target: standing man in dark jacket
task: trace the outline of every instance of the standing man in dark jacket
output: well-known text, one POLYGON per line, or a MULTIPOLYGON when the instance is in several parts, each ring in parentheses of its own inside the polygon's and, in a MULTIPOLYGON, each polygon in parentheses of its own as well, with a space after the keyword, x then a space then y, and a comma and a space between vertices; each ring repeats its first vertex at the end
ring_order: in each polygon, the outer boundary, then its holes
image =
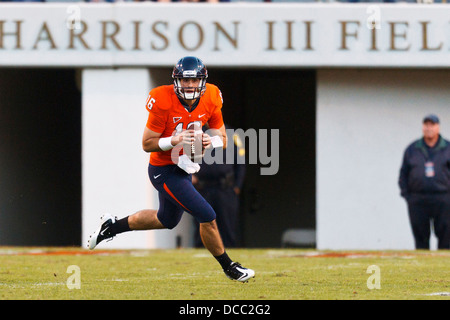
POLYGON ((416 249, 429 249, 430 231, 430 221, 433 222, 434 231, 438 239, 438 249, 450 249, 450 142, 444 139, 440 134, 440 124, 437 116, 432 114, 423 118, 423 137, 409 145, 405 151, 399 179, 399 184, 401 191, 401 195, 407 201, 410 221, 415 242, 416 249))

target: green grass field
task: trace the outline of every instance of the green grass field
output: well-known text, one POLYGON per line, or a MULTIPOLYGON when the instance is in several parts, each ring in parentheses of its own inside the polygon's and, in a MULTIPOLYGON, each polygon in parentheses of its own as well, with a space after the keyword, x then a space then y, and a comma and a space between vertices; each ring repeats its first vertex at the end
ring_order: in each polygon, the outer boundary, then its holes
POLYGON ((0 300, 64 300, 68 299, 85 300, 126 300, 130 299, 147 300, 334 300, 450 300, 450 251, 354 251, 350 252, 295 249, 228 249, 231 258, 256 271, 256 277, 247 283, 239 283, 226 278, 217 262, 203 249, 143 250, 98 250, 90 251, 78 248, 32 248, 0 247, 0 300), (368 278, 378 276, 380 288, 368 289, 368 278), (379 273, 368 273, 367 268, 373 265, 379 267, 379 273), (74 273, 70 266, 75 266, 80 271, 74 273))

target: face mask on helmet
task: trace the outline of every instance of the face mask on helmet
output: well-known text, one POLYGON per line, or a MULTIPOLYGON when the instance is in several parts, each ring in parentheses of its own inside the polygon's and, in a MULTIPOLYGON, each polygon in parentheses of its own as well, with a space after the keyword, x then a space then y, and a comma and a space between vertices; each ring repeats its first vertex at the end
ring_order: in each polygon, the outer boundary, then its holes
POLYGON ((187 100, 191 100, 200 98, 204 93, 206 89, 206 78, 175 78, 174 81, 174 88, 177 95, 181 98, 187 100), (191 86, 190 84, 186 85, 187 84, 183 85, 182 81, 184 81, 181 79, 198 79, 198 86, 191 86))
POLYGON ((188 56, 180 59, 174 68, 172 75, 174 82, 174 89, 177 96, 183 99, 187 100, 191 100, 200 98, 204 93, 206 89, 206 80, 208 76, 207 70, 205 66, 201 60, 195 57, 188 56), (193 86, 190 84, 183 83, 182 79, 199 79, 198 85, 193 86))

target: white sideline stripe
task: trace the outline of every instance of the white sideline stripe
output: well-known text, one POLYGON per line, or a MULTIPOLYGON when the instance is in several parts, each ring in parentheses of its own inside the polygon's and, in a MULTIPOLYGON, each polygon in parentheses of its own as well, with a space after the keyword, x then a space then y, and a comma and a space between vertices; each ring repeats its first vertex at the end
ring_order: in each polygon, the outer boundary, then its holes
POLYGON ((450 296, 450 292, 437 292, 433 293, 425 294, 427 296, 450 296))

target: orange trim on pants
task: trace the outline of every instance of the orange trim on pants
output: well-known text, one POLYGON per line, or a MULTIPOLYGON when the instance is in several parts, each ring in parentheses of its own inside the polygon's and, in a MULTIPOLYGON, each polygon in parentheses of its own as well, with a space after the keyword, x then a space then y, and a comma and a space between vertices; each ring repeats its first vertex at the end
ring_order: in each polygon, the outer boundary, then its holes
POLYGON ((165 182, 163 186, 166 192, 179 204, 187 211, 189 212, 191 211, 187 209, 173 194, 167 186, 165 182))

